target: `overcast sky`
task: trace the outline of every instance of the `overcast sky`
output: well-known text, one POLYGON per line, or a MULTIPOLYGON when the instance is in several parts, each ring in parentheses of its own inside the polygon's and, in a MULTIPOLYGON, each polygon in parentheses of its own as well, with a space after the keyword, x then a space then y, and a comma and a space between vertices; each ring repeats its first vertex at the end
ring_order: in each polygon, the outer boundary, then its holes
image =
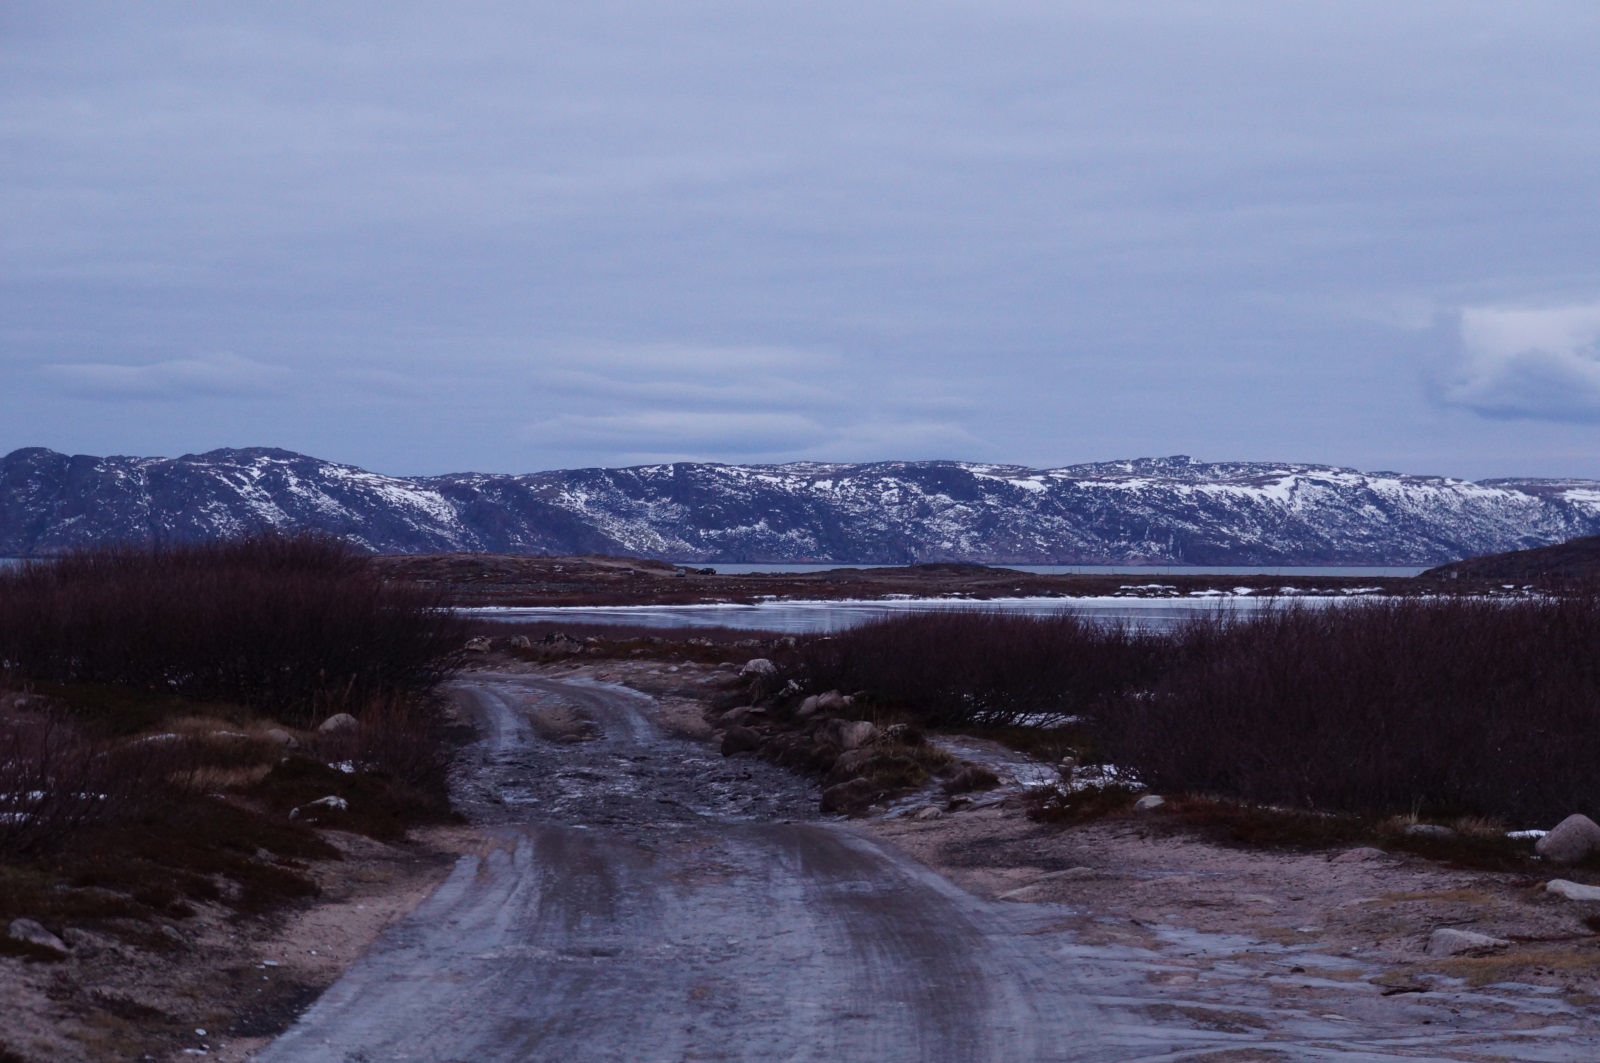
POLYGON ((1181 3, 539 0, 535 3, 86 3, 13 0, 0 6, 0 452, 36 444, 76 453, 169 454, 270 444, 394 473, 508 471, 677 459, 750 461, 950 458, 1044 466, 1179 452, 1210 460, 1283 459, 1466 476, 1600 476, 1600 3, 1447 0, 1181 3))

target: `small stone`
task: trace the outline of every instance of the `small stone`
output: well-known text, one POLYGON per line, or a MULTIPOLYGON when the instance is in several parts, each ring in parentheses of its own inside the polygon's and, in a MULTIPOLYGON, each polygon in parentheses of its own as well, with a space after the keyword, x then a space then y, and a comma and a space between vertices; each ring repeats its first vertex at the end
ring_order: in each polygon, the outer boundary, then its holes
POLYGON ((763 742, 761 734, 748 727, 736 725, 728 730, 722 742, 721 750, 722 756, 731 756, 741 753, 752 752, 760 748, 763 742))
POLYGON ((359 724, 355 717, 347 713, 337 713, 327 718, 318 728, 319 733, 328 734, 347 733, 358 729, 359 724))
POLYGON ((848 706, 848 699, 837 690, 831 690, 818 696, 816 710, 825 715, 833 714, 844 711, 848 706))
POLYGON ((1368 846, 1364 846, 1348 850, 1332 858, 1331 862, 1347 863, 1362 862, 1382 858, 1386 855, 1383 850, 1368 846))
POLYGON ((1418 837, 1442 840, 1454 839, 1457 835, 1453 829, 1442 825, 1413 823, 1406 826, 1403 830, 1403 834, 1413 837, 1418 837))
POLYGON ((475 637, 468 640, 465 645, 466 652, 481 653, 489 653, 492 649, 492 643, 490 639, 483 637, 475 637))
POLYGON ((927 805, 915 811, 912 815, 913 819, 921 821, 929 821, 943 818, 946 813, 942 807, 935 805, 927 805))
POLYGON ((1555 879, 1547 883, 1545 887, 1546 892, 1575 901, 1600 901, 1600 887, 1592 886, 1561 879, 1555 879))
POLYGON ((1484 953, 1507 947, 1511 942, 1479 933, 1451 928, 1438 928, 1431 933, 1426 948, 1427 955, 1437 957, 1484 953))
POLYGON ((1574 864, 1600 848, 1600 826, 1588 817, 1581 814, 1575 814, 1567 817, 1535 843, 1535 852, 1543 858, 1559 864, 1574 864))
POLYGON ((1141 797, 1134 803, 1133 808, 1135 812, 1146 812, 1158 810, 1166 806, 1167 802, 1164 797, 1152 794, 1141 797))
POLYGON ((846 721, 838 729, 839 745, 846 750, 855 750, 871 743, 878 735, 878 727, 869 721, 846 721))
POLYGON ((181 932, 169 925, 163 924, 159 926, 159 932, 165 937, 177 944, 186 944, 186 940, 181 932))
POLYGON ((18 918, 11 921, 8 928, 8 936, 11 940, 24 943, 47 950, 63 957, 69 955, 70 951, 66 943, 35 920, 24 918, 18 918))
POLYGON ((279 728, 271 728, 265 732, 265 737, 270 741, 285 748, 292 749, 298 748, 299 744, 296 738, 288 732, 279 728))

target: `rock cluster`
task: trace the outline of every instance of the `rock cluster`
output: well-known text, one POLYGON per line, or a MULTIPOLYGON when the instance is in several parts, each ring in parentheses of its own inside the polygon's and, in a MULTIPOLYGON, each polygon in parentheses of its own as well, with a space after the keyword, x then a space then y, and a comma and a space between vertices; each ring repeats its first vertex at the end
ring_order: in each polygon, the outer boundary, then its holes
MULTIPOLYGON (((922 784, 932 774, 948 768, 950 757, 926 744, 917 729, 902 724, 881 729, 871 721, 847 718, 854 702, 836 690, 807 697, 797 703, 785 703, 787 695, 781 690, 770 708, 746 704, 723 712, 714 722, 722 730, 721 749, 724 756, 755 755, 823 778, 822 811, 835 814, 856 814, 890 795, 922 784)), ((759 658, 748 662, 739 672, 757 696, 770 687, 778 672, 770 660, 759 658)))

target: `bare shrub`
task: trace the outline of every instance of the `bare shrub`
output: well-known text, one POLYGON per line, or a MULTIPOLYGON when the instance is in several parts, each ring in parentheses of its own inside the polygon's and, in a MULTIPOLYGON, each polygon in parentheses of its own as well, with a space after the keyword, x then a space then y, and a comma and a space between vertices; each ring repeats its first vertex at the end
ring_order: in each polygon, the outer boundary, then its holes
POLYGON ((0 855, 14 855, 45 850, 85 826, 137 818, 158 802, 169 799, 175 786, 171 777, 180 761, 175 742, 153 741, 113 744, 93 743, 68 722, 50 712, 13 712, 0 715, 0 855))
POLYGON ((1006 726, 1035 714, 1066 716, 1094 711, 1104 700, 1152 677, 1166 658, 1169 644, 1160 637, 1118 625, 1096 623, 1070 613, 1042 617, 1018 616, 978 609, 897 616, 871 622, 833 636, 800 639, 793 671, 810 690, 864 691, 874 703, 928 725, 1006 726))
POLYGON ((1125 698, 1099 721, 1102 748, 1156 789, 1233 795, 1257 802, 1357 813, 1421 811, 1436 815, 1498 816, 1528 823, 1549 824, 1574 811, 1600 811, 1600 599, 1588 597, 1500 602, 1459 599, 1390 599, 1322 609, 1293 607, 1201 620, 1173 635, 1175 663, 1152 692, 1125 698))
POLYGON ((0 665, 16 679, 140 689, 192 699, 235 702, 297 722, 397 695, 428 694, 458 667, 463 627, 433 593, 379 579, 366 558, 336 540, 312 536, 264 535, 225 543, 170 547, 103 547, 80 550, 0 574, 0 665))

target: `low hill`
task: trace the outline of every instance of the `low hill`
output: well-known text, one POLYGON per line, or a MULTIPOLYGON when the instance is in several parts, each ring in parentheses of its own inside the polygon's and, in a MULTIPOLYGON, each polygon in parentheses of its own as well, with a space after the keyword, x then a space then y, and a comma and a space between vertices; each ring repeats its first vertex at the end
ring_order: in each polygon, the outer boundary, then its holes
POLYGON ((1496 580, 1539 581, 1587 581, 1600 579, 1600 536, 1585 536, 1558 544, 1475 557, 1435 567, 1421 574, 1421 578, 1466 578, 1496 580))

